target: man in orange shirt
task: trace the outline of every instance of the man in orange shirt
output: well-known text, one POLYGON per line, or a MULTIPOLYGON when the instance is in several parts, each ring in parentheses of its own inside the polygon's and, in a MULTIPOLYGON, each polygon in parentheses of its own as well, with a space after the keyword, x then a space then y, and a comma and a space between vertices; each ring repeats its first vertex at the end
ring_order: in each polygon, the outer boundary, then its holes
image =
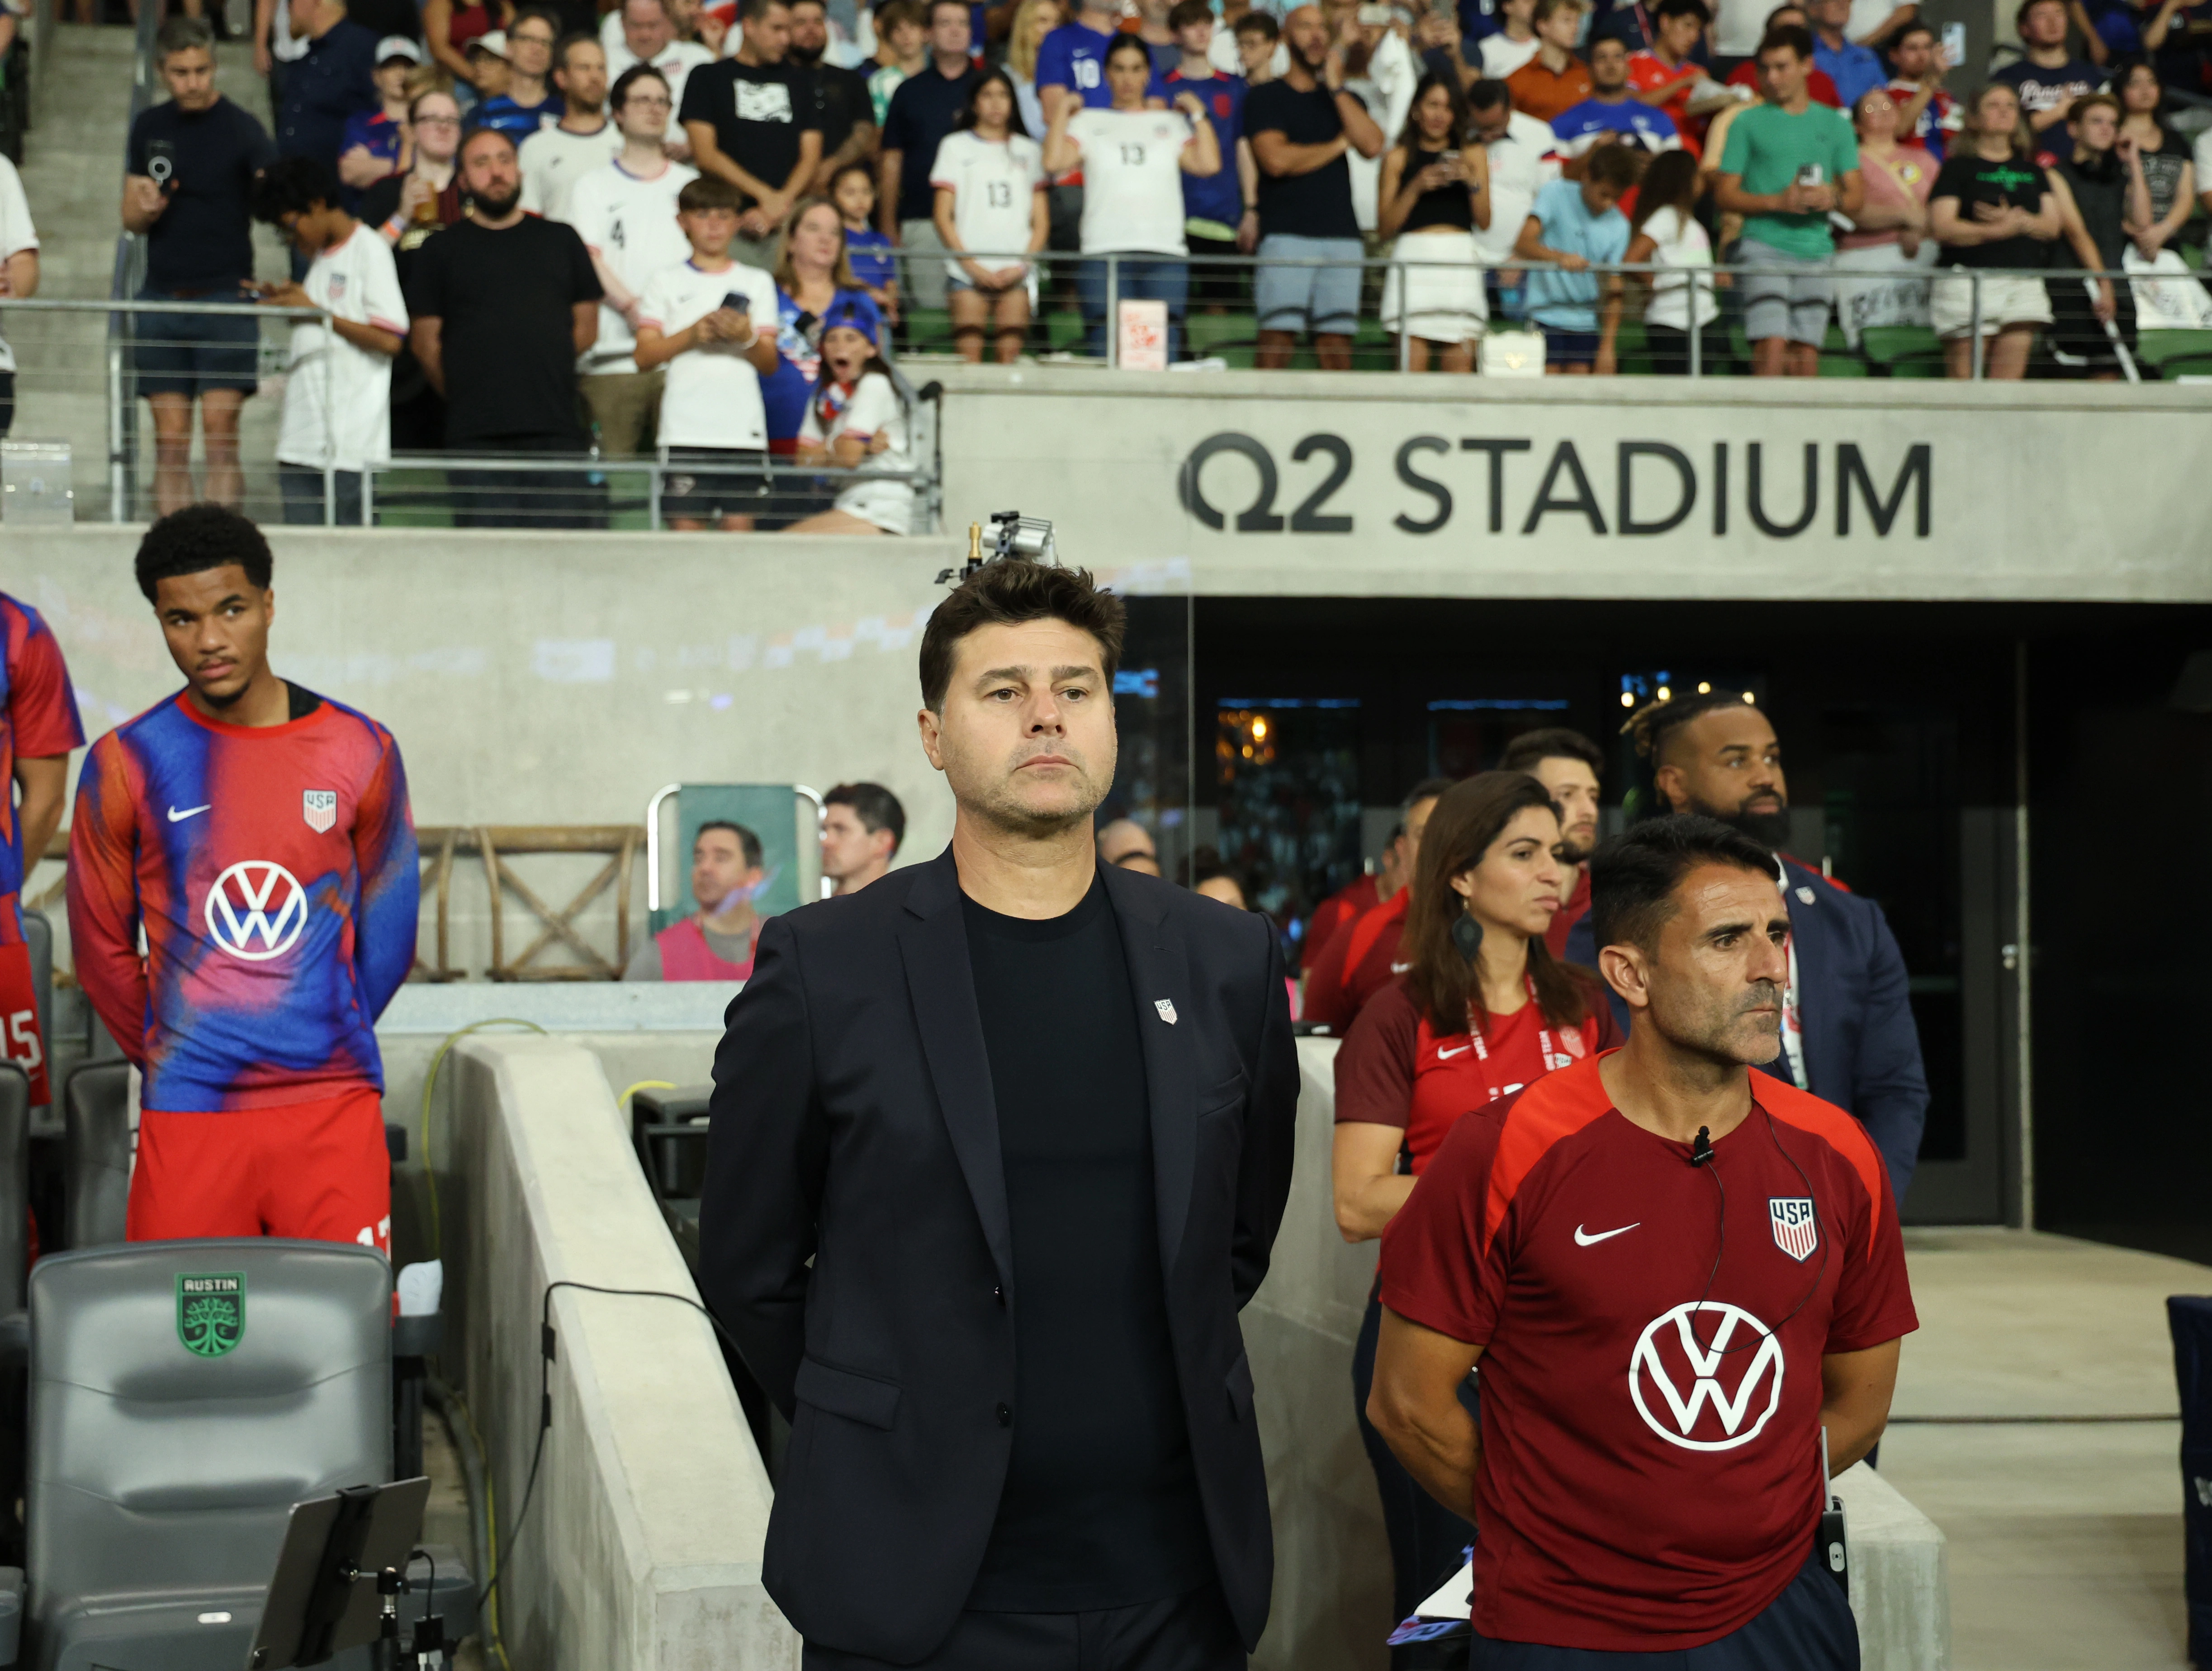
POLYGON ((1591 96, 1594 88, 1587 65, 1571 52, 1579 34, 1585 9, 1584 0, 1538 0, 1533 22, 1539 46, 1536 55, 1506 79, 1515 109, 1548 124, 1571 107, 1591 96))
POLYGON ((1685 148, 1700 155, 1710 114, 1737 101, 1713 81, 1707 68, 1691 60, 1689 56, 1711 21, 1711 14, 1705 0, 1659 0, 1654 12, 1651 45, 1631 56, 1628 64, 1628 85, 1643 101, 1664 111, 1674 121, 1685 148))

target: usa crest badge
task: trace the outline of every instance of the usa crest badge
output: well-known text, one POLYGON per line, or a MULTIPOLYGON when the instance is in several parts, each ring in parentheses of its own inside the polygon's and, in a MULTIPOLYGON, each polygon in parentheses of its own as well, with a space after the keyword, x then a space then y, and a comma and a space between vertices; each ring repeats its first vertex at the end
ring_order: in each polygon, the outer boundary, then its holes
POLYGON ((338 799, 335 791, 311 789, 303 792, 303 818, 307 826, 317 833, 328 833, 335 825, 338 799))
POLYGON ((1784 1253, 1802 1264, 1819 1246, 1819 1231, 1814 1201, 1809 1197, 1797 1198, 1769 1198, 1770 1220, 1775 1243, 1784 1253))
POLYGON ((246 1324, 246 1279, 243 1273, 179 1274, 176 1277, 177 1328, 181 1344, 194 1355, 211 1358, 226 1355, 240 1343, 246 1324))

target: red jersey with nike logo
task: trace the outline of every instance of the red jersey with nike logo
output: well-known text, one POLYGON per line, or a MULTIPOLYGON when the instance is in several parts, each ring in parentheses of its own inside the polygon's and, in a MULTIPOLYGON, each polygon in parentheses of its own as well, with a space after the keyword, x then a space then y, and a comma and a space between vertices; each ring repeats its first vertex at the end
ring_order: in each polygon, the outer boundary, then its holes
POLYGON ((1392 1311, 1454 1339, 1480 1346, 1482 1451, 1475 1480, 1474 1626, 1492 1638, 1617 1652, 1692 1649, 1735 1631, 1774 1602, 1808 1559, 1822 1502, 1817 1451, 1822 1357, 1881 1345, 1917 1328, 1885 1164, 1857 1121, 1832 1105, 1757 1072, 1752 1114, 1693 1168, 1689 1148, 1638 1127, 1613 1109, 1594 1057, 1456 1124, 1383 1237, 1380 1298, 1392 1311))
POLYGON ((1403 887, 1388 901, 1352 921, 1333 936, 1306 976, 1301 1019, 1325 1025, 1340 1034, 1346 1030, 1366 1002, 1404 971, 1398 961, 1411 890, 1403 887))
POLYGON ((1481 1048, 1468 1029, 1442 1032, 1419 1011, 1401 980, 1374 997, 1360 1012, 1334 1060, 1335 1121, 1401 1127, 1413 1174, 1420 1175, 1459 1118, 1624 1041, 1597 983, 1579 977, 1586 1012, 1578 1023, 1553 1025, 1533 1000, 1508 1014, 1485 1018, 1481 1048))

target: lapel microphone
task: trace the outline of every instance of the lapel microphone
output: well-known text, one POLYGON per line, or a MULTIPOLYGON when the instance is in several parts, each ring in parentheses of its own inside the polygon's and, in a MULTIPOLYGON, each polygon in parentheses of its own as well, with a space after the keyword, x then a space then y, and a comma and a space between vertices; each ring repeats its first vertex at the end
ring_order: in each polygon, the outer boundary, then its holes
POLYGON ((1714 1152, 1709 1139, 1709 1127, 1700 1126, 1693 1140, 1689 1163, 1693 1169, 1705 1164, 1713 1159, 1714 1152))

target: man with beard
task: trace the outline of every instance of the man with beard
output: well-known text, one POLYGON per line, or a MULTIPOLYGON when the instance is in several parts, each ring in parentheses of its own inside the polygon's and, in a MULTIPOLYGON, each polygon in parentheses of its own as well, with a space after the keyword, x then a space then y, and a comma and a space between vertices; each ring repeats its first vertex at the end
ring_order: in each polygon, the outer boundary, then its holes
POLYGON ((1587 861, 1598 840, 1600 781, 1604 757, 1596 744, 1579 732, 1565 727, 1547 727, 1523 733, 1510 741, 1500 759, 1500 769, 1522 772, 1537 778, 1559 810, 1562 840, 1555 855, 1570 875, 1565 878, 1565 900, 1544 937, 1553 958, 1565 958, 1595 968, 1595 945, 1588 944, 1581 958, 1568 957, 1570 933, 1588 917, 1591 896, 1587 861))
POLYGON ((1232 1671, 1261 1633, 1273 1578, 1267 1492, 1238 1311, 1261 1284, 1289 1188, 1297 1082, 1281 952, 1267 921, 1097 859, 1091 817, 1112 783, 1117 750, 1111 692, 1126 624, 1122 604, 1082 572, 1012 559, 987 564, 934 610, 921 645, 921 745, 957 801, 952 843, 940 857, 769 921, 718 1054, 702 1212, 702 1292, 793 1428, 768 1534, 763 1583, 804 1638, 806 1671, 1020 1671, 1080 1663, 1106 1671, 1232 1671))
POLYGON ((1881 909, 1782 851, 1791 824, 1780 745, 1766 714, 1743 693, 1714 690, 1647 705, 1625 727, 1652 763, 1658 803, 1669 812, 1702 814, 1731 825, 1770 853, 1790 920, 1790 969, 1780 1038, 1781 1050, 1765 1071, 1847 1110, 1861 1121, 1887 1160, 1893 1191, 1901 1202, 1914 1171, 1929 1097, 1904 961, 1881 909))
POLYGON ((817 118, 822 133, 822 160, 808 188, 815 194, 828 196, 838 172, 851 163, 866 160, 874 153, 878 137, 867 82, 860 75, 825 61, 830 32, 823 0, 793 0, 790 8, 791 28, 787 59, 798 74, 803 98, 817 118))
POLYGON ((1602 975, 1637 1015, 1627 1045, 1559 1070, 1454 1127, 1382 1238, 1380 1328, 1368 1415, 1397 1458, 1443 1506, 1481 1526, 1474 1554, 1472 1665, 1479 1671, 1576 1671, 1662 1663, 1721 1671, 1856 1671, 1861 1652, 1850 1603, 1817 1546, 1826 1480, 1869 1454, 1887 1424, 1903 1335, 1917 1327, 1893 1197, 1869 1134, 1838 1107, 1752 1069, 1776 1047, 1792 929, 1763 847, 1716 821, 1688 816, 1648 822, 1598 848, 1591 869, 1602 975), (1460 1395, 1480 1359, 1480 1426, 1460 1395))
MULTIPOLYGON (((410 343, 428 379, 447 401, 447 448, 469 453, 583 453, 586 442, 578 422, 576 361, 597 340, 602 288, 587 251, 573 227, 522 212, 516 144, 497 130, 479 129, 466 138, 459 155, 459 177, 471 201, 467 216, 422 246, 409 279, 410 343)), ((575 484, 556 475, 504 471, 453 471, 459 526, 581 526, 575 484)))

